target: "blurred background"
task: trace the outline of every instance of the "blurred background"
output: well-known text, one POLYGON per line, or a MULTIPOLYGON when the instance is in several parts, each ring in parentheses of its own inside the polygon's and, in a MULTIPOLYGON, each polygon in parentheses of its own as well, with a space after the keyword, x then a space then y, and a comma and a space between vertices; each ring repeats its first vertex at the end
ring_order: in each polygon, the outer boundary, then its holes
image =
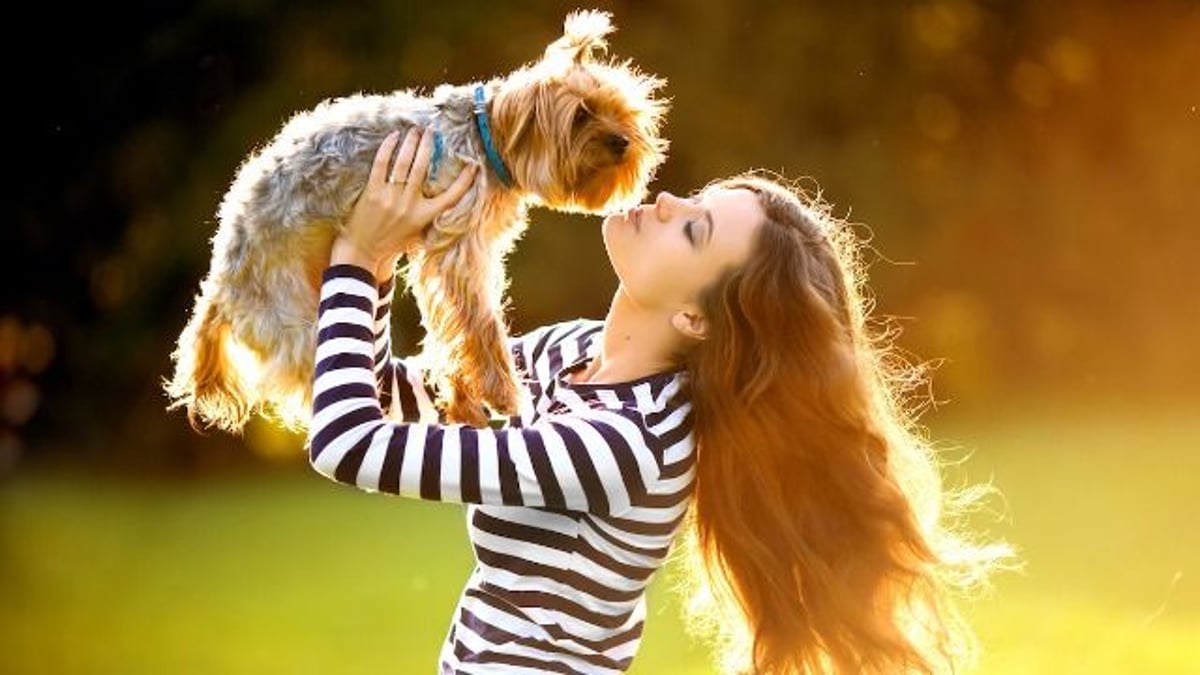
MULTIPOLYGON (((792 2, 593 2, 615 14, 612 53, 668 80, 670 156, 651 189, 686 192, 716 177, 761 168, 802 183, 870 238, 875 315, 898 326, 897 346, 934 371, 923 423, 946 452, 950 484, 991 482, 1002 495, 976 526, 1017 546, 1028 568, 998 577, 993 594, 967 605, 984 644, 984 673, 1200 673, 1200 355, 1200 6, 1192 2, 792 2)), ((0 313, 0 655, 11 673, 430 672, 471 562, 459 507, 371 496, 327 482, 307 469, 300 438, 255 421, 243 437, 194 432, 161 394, 170 354, 207 266, 217 204, 242 159, 295 112, 340 94, 485 80, 536 58, 577 4, 557 2, 216 0, 79 6, 29 5, 21 50, 9 42, 10 160, 0 313)), ((598 218, 539 211, 510 261, 513 332, 569 317, 602 317, 615 284, 602 250, 598 218)), ((668 573, 654 580, 647 634, 634 673, 709 674, 704 650, 682 636, 668 573)), ((399 348, 415 349, 417 316, 407 296, 394 308, 399 348)))

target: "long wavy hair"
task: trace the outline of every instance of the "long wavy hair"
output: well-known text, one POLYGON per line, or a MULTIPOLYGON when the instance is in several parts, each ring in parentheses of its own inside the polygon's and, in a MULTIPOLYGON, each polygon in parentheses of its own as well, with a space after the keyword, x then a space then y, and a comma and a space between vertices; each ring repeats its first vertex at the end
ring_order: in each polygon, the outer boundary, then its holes
POLYGON ((709 335, 685 357, 691 377, 698 448, 696 486, 677 557, 689 631, 709 642, 724 671, 757 674, 959 672, 977 661, 979 642, 956 605, 960 596, 986 588, 991 573, 1006 566, 1017 567, 1015 551, 1004 542, 976 542, 959 519, 993 489, 991 484, 948 490, 940 474, 944 461, 917 424, 919 392, 928 381, 928 368, 911 365, 892 344, 897 331, 881 329, 872 317, 861 239, 847 222, 834 217, 819 197, 753 172, 715 182, 715 187, 748 189, 757 195, 765 217, 748 263, 726 272, 700 299, 709 324, 709 335))

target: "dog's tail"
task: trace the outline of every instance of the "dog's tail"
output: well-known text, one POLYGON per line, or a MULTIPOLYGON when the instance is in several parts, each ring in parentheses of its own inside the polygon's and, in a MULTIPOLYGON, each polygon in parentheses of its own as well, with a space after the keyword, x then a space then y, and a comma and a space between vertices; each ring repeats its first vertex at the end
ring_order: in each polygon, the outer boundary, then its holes
POLYGON ((257 405, 255 392, 258 388, 251 380, 256 369, 236 358, 241 348, 249 358, 249 352, 236 343, 231 332, 231 324, 219 311, 218 306, 206 293, 197 297, 191 319, 182 332, 172 356, 175 367, 173 377, 163 385, 170 400, 168 410, 186 407, 189 421, 196 430, 211 426, 233 433, 240 433, 257 405))

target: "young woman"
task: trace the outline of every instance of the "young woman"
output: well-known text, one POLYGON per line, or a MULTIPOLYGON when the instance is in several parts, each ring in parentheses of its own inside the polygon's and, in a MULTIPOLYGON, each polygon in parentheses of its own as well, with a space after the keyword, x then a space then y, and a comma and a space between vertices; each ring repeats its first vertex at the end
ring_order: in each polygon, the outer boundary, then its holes
POLYGON ((680 536, 694 629, 714 639, 725 668, 760 673, 859 673, 938 672, 967 665, 975 647, 971 630, 955 610, 954 595, 981 583, 1012 554, 1003 544, 983 546, 965 538, 946 507, 966 504, 942 488, 936 456, 916 432, 902 400, 904 371, 866 324, 862 272, 853 235, 826 212, 778 183, 750 176, 716 181, 689 199, 660 194, 653 203, 604 219, 604 241, 619 283, 604 321, 573 320, 539 328, 513 341, 512 352, 530 396, 522 415, 494 429, 441 424, 417 362, 391 357, 388 312, 394 288, 393 269, 403 251, 419 244, 423 227, 464 193, 474 174, 466 171, 446 193, 428 200, 418 190, 432 151, 430 134, 385 140, 352 218, 336 241, 323 282, 309 455, 313 468, 330 478, 371 491, 468 505, 469 534, 477 559, 441 652, 441 673, 621 673, 629 668, 641 641, 647 586, 680 536))

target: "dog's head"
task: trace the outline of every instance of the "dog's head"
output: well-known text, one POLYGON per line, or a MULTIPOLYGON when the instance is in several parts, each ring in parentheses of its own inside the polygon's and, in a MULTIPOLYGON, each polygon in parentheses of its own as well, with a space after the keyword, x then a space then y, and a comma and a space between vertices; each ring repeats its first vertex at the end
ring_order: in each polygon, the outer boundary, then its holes
POLYGON ((631 206, 643 199, 648 185, 665 156, 667 141, 659 136, 660 124, 669 104, 655 95, 666 81, 639 71, 629 60, 621 62, 601 58, 606 49, 605 36, 613 31, 608 13, 585 10, 568 15, 563 36, 548 46, 541 60, 513 73, 500 84, 492 110, 500 152, 519 186, 546 206, 565 211, 600 213, 631 206))

